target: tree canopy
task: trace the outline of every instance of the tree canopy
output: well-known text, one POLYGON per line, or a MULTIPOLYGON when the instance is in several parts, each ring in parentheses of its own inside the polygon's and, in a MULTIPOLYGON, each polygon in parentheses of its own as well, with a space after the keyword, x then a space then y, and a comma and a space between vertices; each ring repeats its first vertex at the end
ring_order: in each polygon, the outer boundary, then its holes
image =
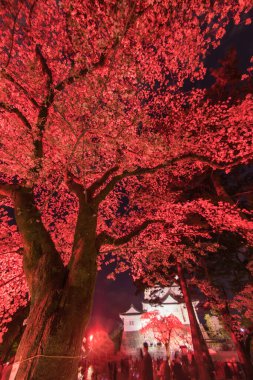
MULTIPOLYGON (((252 224, 248 210, 244 218, 235 206, 223 201, 215 204, 212 199, 184 200, 180 198, 182 190, 209 171, 223 170, 227 173, 235 166, 248 163, 252 158, 253 99, 250 93, 235 102, 228 98, 214 102, 208 97, 207 90, 192 86, 188 92, 185 88, 185 82, 196 83, 206 76, 204 61, 209 51, 219 45, 229 23, 250 23, 247 13, 251 7, 251 1, 243 0, 207 1, 101 0, 91 1, 66 0, 58 1, 2 0, 0 19, 3 38, 0 43, 1 79, 0 89, 1 183, 0 187, 2 211, 1 250, 0 262, 3 269, 0 287, 1 304, 0 315, 2 326, 6 325, 17 308, 27 303, 28 288, 33 300, 37 300, 40 284, 55 283, 58 274, 65 268, 76 277, 73 283, 77 284, 85 270, 82 266, 81 241, 82 215, 87 211, 96 226, 96 249, 100 262, 104 260, 104 252, 111 251, 118 246, 124 246, 124 250, 115 250, 122 271, 129 241, 146 245, 159 247, 166 246, 181 250, 178 234, 194 235, 209 233, 187 223, 186 215, 198 214, 204 217, 215 230, 230 229, 241 234, 248 242, 252 244, 252 224), (125 195, 128 202, 122 201, 125 195)), ((251 71, 246 71, 242 79, 246 80, 251 71)))

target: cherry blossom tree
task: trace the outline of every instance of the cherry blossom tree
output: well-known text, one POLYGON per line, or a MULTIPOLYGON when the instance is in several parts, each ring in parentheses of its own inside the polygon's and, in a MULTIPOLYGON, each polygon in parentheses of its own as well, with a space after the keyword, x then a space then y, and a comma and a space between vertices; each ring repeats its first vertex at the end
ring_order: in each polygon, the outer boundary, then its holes
POLYGON ((144 325, 141 330, 143 334, 147 333, 151 331, 157 341, 163 344, 165 347, 168 357, 170 356, 171 346, 172 342, 173 348, 177 348, 183 341, 184 345, 186 341, 189 341, 189 329, 181 323, 179 319, 173 315, 163 316, 159 315, 155 310, 154 312, 148 312, 144 313, 141 317, 144 323, 144 325))
MULTIPOLYGON (((155 195, 160 187, 164 189, 172 184, 168 177, 182 177, 190 181, 208 168, 229 170, 240 163, 247 163, 252 156, 251 122, 252 118, 252 98, 249 94, 239 103, 222 102, 214 105, 206 99, 206 90, 192 90, 187 94, 182 90, 185 80, 195 81, 203 78, 205 74, 204 59, 210 49, 218 46, 229 22, 241 23, 252 5, 250 1, 225 0, 221 6, 218 2, 181 1, 128 0, 114 1, 100 0, 83 2, 79 0, 47 1, 4 0, 1 4, 0 20, 3 37, 0 44, 1 78, 0 97, 1 125, 1 201, 2 207, 1 266, 3 270, 0 287, 2 332, 6 332, 6 325, 18 308, 26 304, 29 291, 31 306, 26 328, 16 355, 13 371, 16 380, 33 379, 75 379, 84 331, 89 318, 97 270, 97 258, 104 259, 105 251, 128 243, 146 230, 155 242, 156 234, 148 227, 171 220, 170 203, 160 203, 155 195), (129 195, 130 209, 122 218, 119 213, 123 190, 129 195), (149 203, 141 189, 150 186, 149 203)), ((187 206, 190 211, 197 207, 209 214, 210 219, 221 219, 221 214, 214 216, 213 206, 204 200, 187 206)), ((236 216, 235 211, 232 217, 235 229, 242 229, 250 240, 249 225, 236 216)), ((203 373, 202 379, 208 379, 208 375, 203 373)))

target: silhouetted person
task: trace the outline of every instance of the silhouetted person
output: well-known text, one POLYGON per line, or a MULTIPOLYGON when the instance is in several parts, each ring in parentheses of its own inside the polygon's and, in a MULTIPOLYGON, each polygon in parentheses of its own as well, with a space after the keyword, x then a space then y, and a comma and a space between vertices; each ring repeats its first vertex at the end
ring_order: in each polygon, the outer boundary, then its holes
POLYGON ((142 361, 141 376, 141 380, 153 380, 153 372, 152 359, 148 351, 148 345, 145 341, 143 344, 143 356, 142 361))
POLYGON ((231 363, 227 363, 226 361, 224 369, 225 374, 225 378, 228 379, 233 379, 233 372, 231 363))
POLYGON ((112 361, 108 363, 109 374, 110 380, 116 380, 117 378, 117 365, 115 361, 112 361))
POLYGON ((181 361, 179 356, 175 354, 175 357, 172 363, 173 372, 174 378, 176 380, 188 380, 188 376, 185 373, 183 369, 181 361))
POLYGON ((129 378, 129 373, 130 371, 128 358, 125 358, 121 360, 121 374, 122 380, 128 380, 129 378))
POLYGON ((165 358, 162 362, 160 366, 160 372, 159 370, 160 378, 162 380, 171 380, 172 378, 171 374, 171 370, 168 362, 168 358, 165 358))

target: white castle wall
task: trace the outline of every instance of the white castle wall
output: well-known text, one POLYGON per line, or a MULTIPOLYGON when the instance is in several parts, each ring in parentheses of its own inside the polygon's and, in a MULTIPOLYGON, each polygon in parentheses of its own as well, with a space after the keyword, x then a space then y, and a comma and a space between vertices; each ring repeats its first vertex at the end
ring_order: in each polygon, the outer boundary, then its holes
MULTIPOLYGON (((174 296, 174 297, 169 294, 171 289, 169 288, 162 289, 163 302, 159 305, 155 305, 149 302, 151 298, 149 289, 145 291, 145 300, 142 304, 142 311, 137 310, 132 304, 128 311, 120 315, 124 325, 122 348, 128 355, 138 355, 139 351, 144 341, 147 341, 150 345, 149 351, 153 357, 161 357, 166 355, 165 349, 156 340, 151 332, 143 334, 141 331, 146 322, 141 317, 144 312, 148 312, 157 311, 162 316, 167 316, 171 314, 178 318, 182 324, 189 325, 189 319, 186 307, 184 303, 180 303, 174 299, 175 295, 180 295, 180 291, 178 287, 174 287, 171 292, 174 296)), ((197 303, 193 303, 194 309, 197 303)), ((196 315, 198 319, 197 313, 196 315)), ((188 343, 189 339, 187 339, 188 343)))

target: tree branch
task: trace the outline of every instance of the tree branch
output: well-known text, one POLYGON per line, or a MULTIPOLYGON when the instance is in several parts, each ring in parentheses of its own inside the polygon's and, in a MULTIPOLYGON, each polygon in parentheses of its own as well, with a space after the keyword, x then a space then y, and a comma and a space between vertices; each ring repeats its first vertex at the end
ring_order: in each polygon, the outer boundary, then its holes
POLYGON ((212 173, 211 178, 211 179, 217 195, 219 199, 228 203, 233 204, 235 203, 227 192, 222 184, 221 179, 218 173, 212 173))
POLYGON ((98 250, 102 245, 109 244, 116 246, 122 245, 128 242, 134 237, 138 235, 144 230, 151 224, 158 223, 166 223, 162 220, 147 220, 140 225, 135 228, 132 232, 119 238, 115 238, 109 235, 108 233, 104 231, 100 233, 97 237, 96 242, 96 246, 98 250))
POLYGON ((4 282, 1 282, 0 284, 0 288, 3 287, 17 278, 22 276, 24 273, 23 271, 21 272, 10 279, 4 282))
POLYGON ((22 91, 35 107, 38 108, 40 107, 38 103, 28 92, 24 87, 20 84, 9 74, 4 70, 1 73, 3 77, 14 84, 18 90, 22 91))
MULTIPOLYGON (((232 205, 235 205, 236 203, 233 199, 228 193, 224 187, 221 180, 219 173, 212 173, 211 178, 212 182, 219 200, 225 201, 226 202, 232 205)), ((244 219, 248 220, 247 215, 242 212, 240 207, 238 207, 240 217, 243 219, 244 219)))
POLYGON ((93 71, 103 66, 105 62, 105 55, 103 54, 101 54, 99 61, 94 64, 91 68, 87 68, 87 67, 81 69, 77 72, 73 74, 66 78, 55 86, 55 90, 59 91, 63 91, 67 85, 73 84, 77 78, 85 77, 88 73, 93 71))
POLYGON ((18 189, 18 187, 17 185, 9 184, 0 184, 0 195, 5 196, 12 198, 14 198, 15 194, 15 193, 18 189))
POLYGON ((48 79, 47 82, 47 86, 50 87, 53 82, 52 72, 48 65, 46 60, 43 54, 42 53, 41 49, 41 45, 37 44, 35 48, 35 50, 36 54, 40 61, 42 67, 43 73, 47 75, 48 79))
MULTIPOLYGON (((231 163, 225 163, 223 164, 212 160, 205 156, 199 155, 192 153, 188 153, 171 159, 154 167, 150 168, 138 168, 132 171, 124 171, 123 173, 116 176, 105 186, 95 198, 96 202, 99 203, 112 191, 115 185, 123 179, 128 177, 146 174, 154 173, 159 170, 171 166, 176 163, 179 162, 190 160, 194 162, 198 161, 214 169, 227 169, 237 165, 241 163, 242 159, 240 158, 236 159, 231 163)), ((249 154, 246 158, 253 158, 253 154, 249 154)))
POLYGON ((47 90, 47 94, 40 108, 39 112, 36 126, 38 130, 38 139, 34 141, 35 149, 35 158, 43 158, 43 147, 42 140, 45 127, 47 120, 49 109, 53 102, 54 98, 53 79, 52 72, 48 65, 46 60, 41 50, 41 46, 37 44, 35 49, 37 57, 38 57, 41 63, 43 73, 47 75, 47 80, 46 84, 47 90))
MULTIPOLYGON (((15 217, 19 232, 21 234, 24 241, 24 250, 22 250, 23 254, 24 270, 32 297, 35 297, 40 294, 43 296, 43 287, 49 288, 54 285, 60 280, 64 274, 64 266, 60 256, 56 249, 53 241, 49 233, 42 222, 40 213, 34 203, 33 195, 31 190, 23 188, 17 185, 7 184, 0 184, 0 195, 7 196, 13 198, 14 202, 14 207, 15 217)), ((21 255, 21 248, 15 252, 21 255)))
POLYGON ((89 194, 92 196, 95 192, 97 190, 102 186, 103 186, 110 176, 113 173, 119 169, 119 167, 117 166, 110 168, 105 174, 91 185, 88 189, 89 194))
POLYGON ((1 252, 0 256, 3 256, 9 254, 17 254, 21 256, 22 256, 24 252, 24 249, 20 247, 21 248, 19 248, 16 250, 5 252, 1 252))
POLYGON ((35 204, 33 192, 30 190, 24 188, 15 192, 14 205, 15 217, 18 229, 22 237, 24 243, 23 266, 30 292, 33 301, 39 297, 44 297, 46 289, 54 289, 60 285, 65 274, 65 269, 59 253, 56 249, 50 234, 43 224, 40 213, 35 204))
POLYGON ((15 113, 17 116, 22 122, 29 130, 30 132, 32 129, 32 127, 30 123, 22 112, 17 108, 11 105, 7 104, 3 102, 0 102, 0 108, 2 108, 6 111, 10 113, 15 113))
POLYGON ((74 176, 68 170, 65 176, 65 181, 70 191, 74 193, 80 199, 85 198, 86 191, 82 185, 78 183, 74 180, 74 176))

